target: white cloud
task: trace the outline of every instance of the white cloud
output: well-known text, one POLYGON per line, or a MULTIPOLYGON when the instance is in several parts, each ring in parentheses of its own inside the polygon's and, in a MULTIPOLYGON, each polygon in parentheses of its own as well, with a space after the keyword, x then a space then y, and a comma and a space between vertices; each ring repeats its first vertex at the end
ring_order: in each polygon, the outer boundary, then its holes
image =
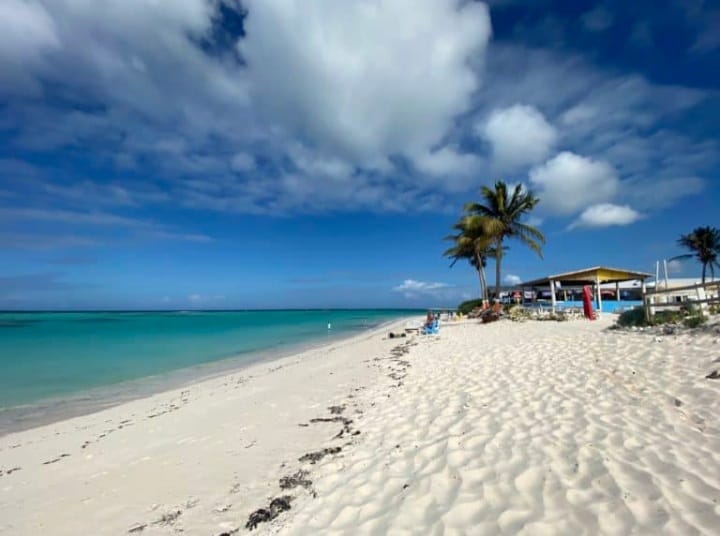
POLYGON ((667 262, 667 268, 669 273, 673 273, 675 274, 682 273, 683 269, 683 268, 682 264, 680 260, 674 259, 667 262))
POLYGON ((543 164, 532 169, 529 175, 530 182, 540 189, 539 195, 543 209, 559 215, 569 215, 591 204, 611 200, 619 190, 619 179, 613 167, 606 162, 598 161, 569 152, 562 152, 543 164))
POLYGON ((226 296, 220 295, 205 295, 196 293, 188 296, 187 300, 194 305, 205 304, 209 304, 224 301, 226 296))
POLYGON ((578 219, 570 225, 570 229, 581 227, 596 227, 623 226, 631 224, 642 218, 641 214, 630 207, 626 205, 621 206, 607 203, 603 203, 591 206, 582 212, 578 219))
POLYGON ((522 280, 519 276, 512 274, 507 274, 503 279, 506 284, 511 285, 513 286, 518 285, 522 282, 522 280))
POLYGON ((245 172, 253 170, 255 167, 255 160, 253 156, 245 152, 241 152, 234 155, 231 161, 231 166, 234 171, 241 172, 245 172))
POLYGON ((424 282, 411 279, 405 279, 403 283, 393 288, 393 290, 401 292, 407 291, 420 292, 427 292, 449 287, 449 285, 445 283, 435 282, 424 282))
POLYGON ((312 180, 313 177, 318 178, 349 179, 354 172, 354 167, 344 160, 336 157, 319 154, 298 143, 294 143, 288 148, 288 153, 297 167, 312 180))
POLYGON ((465 111, 478 84, 477 76, 469 64, 483 55, 491 32, 488 12, 485 4, 444 0, 374 0, 338 2, 334 0, 247 0, 246 38, 239 43, 239 51, 248 63, 248 77, 255 98, 271 121, 293 134, 306 138, 320 149, 357 162, 399 153, 414 154, 427 150, 444 136, 455 116, 465 111))
POLYGON ((598 111, 589 106, 580 104, 573 107, 567 110, 560 115, 561 122, 565 125, 574 125, 584 123, 591 120, 596 117, 598 111))
MULTIPOLYGON (((475 188, 476 177, 489 176, 490 155, 476 147, 476 118, 489 118, 495 113, 518 114, 518 130, 499 128, 494 159, 518 166, 542 163, 554 146, 612 165, 624 186, 613 198, 589 199, 576 212, 598 202, 627 203, 643 212, 676 202, 681 194, 699 192, 718 167, 718 141, 690 137, 672 129, 673 121, 706 98, 709 91, 653 84, 632 73, 609 73, 570 53, 497 43, 485 54, 491 26, 483 4, 461 0, 315 0, 250 0, 245 3, 247 37, 225 34, 219 0, 149 1, 145 0, 0 0, 0 92, 9 147, 44 155, 63 147, 82 148, 97 166, 114 161, 125 167, 116 188, 93 188, 80 176, 74 193, 53 174, 63 191, 62 202, 80 208, 85 192, 105 199, 99 207, 122 206, 123 214, 156 202, 183 208, 258 214, 292 214, 333 210, 432 211, 454 210, 463 191, 475 188), (681 177, 692 177, 686 188, 677 186, 681 177)), ((42 203, 35 200, 28 184, 17 192, 45 206, 50 189, 42 190, 42 203)), ((226 0, 223 5, 239 11, 240 2, 226 0)))
POLYGON ((0 5, 0 92, 38 95, 41 85, 33 78, 32 71, 43 66, 43 53, 59 48, 60 42, 54 21, 42 5, 35 1, 13 0, 4 0, 0 5))
POLYGON ((433 178, 442 179, 438 184, 446 191, 450 192, 467 190, 469 185, 474 182, 479 171, 485 162, 475 154, 461 153, 454 148, 444 147, 433 152, 427 152, 414 158, 415 169, 433 178))
POLYGON ((403 293, 404 296, 409 299, 421 296, 444 297, 448 295, 448 289, 451 289, 449 284, 438 282, 426 282, 410 279, 405 279, 403 283, 393 288, 393 291, 403 293))
POLYGON ((499 168, 514 168, 540 162, 547 156, 557 140, 557 131, 535 107, 517 104, 508 108, 494 110, 489 116, 485 122, 477 127, 478 131, 492 146, 493 159, 499 168))

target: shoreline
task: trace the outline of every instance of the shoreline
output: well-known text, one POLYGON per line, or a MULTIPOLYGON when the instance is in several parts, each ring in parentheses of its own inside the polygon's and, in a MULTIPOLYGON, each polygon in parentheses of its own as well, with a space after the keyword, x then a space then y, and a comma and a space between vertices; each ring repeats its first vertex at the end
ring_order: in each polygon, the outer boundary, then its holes
POLYGON ((57 536, 84 533, 91 529, 94 534, 126 534, 140 526, 143 536, 174 533, 175 519, 181 515, 188 534, 219 534, 241 526, 253 510, 259 509, 277 486, 278 479, 296 472, 298 458, 331 444, 341 428, 336 421, 323 421, 329 407, 339 405, 371 386, 389 381, 380 370, 373 370, 368 363, 386 354, 398 341, 387 337, 387 331, 402 329, 404 318, 331 344, 268 362, 255 363, 239 372, 227 374, 88 414, 0 437, 0 534, 52 533, 57 536))
POLYGON ((313 339, 262 350, 236 354, 208 362, 172 370, 163 373, 101 386, 68 394, 67 396, 44 398, 31 403, 4 407, 0 407, 0 438, 10 434, 20 432, 109 409, 136 400, 170 391, 188 387, 194 384, 241 372, 245 369, 255 365, 272 362, 342 342, 351 340, 355 337, 377 331, 401 321, 407 322, 410 317, 400 319, 388 320, 359 331, 348 331, 337 334, 327 334, 322 338, 313 339))

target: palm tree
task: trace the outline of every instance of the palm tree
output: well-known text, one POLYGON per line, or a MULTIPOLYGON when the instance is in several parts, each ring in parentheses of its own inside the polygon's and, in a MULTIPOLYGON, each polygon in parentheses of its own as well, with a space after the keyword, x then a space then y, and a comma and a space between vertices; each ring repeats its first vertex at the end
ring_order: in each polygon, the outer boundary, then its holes
POLYGON ((521 221, 539 203, 539 199, 521 185, 516 185, 510 195, 506 184, 502 181, 497 181, 493 189, 483 186, 481 193, 484 203, 468 203, 464 210, 469 214, 480 216, 484 218, 484 227, 488 235, 492 236, 496 252, 495 264, 496 268, 496 280, 495 297, 499 298, 501 283, 501 266, 503 255, 503 243, 506 238, 514 238, 519 240, 542 256, 541 246, 545 243, 545 239, 541 231, 521 221))
POLYGON ((715 275, 715 267, 720 268, 720 264, 717 259, 720 255, 720 230, 708 226, 695 228, 692 232, 686 235, 682 235, 678 240, 678 244, 686 249, 690 250, 692 253, 677 256, 670 260, 696 258, 702 265, 702 283, 705 284, 706 278, 707 268, 710 267, 710 275, 714 281, 715 275))
POLYGON ((481 298, 488 300, 488 291, 485 270, 488 258, 493 258, 496 253, 492 245, 493 237, 487 234, 485 218, 474 215, 465 215, 452 227, 459 233, 445 237, 445 240, 451 240, 454 244, 444 252, 443 256, 452 258, 451 268, 459 260, 463 259, 468 260, 478 273, 480 282, 481 298))

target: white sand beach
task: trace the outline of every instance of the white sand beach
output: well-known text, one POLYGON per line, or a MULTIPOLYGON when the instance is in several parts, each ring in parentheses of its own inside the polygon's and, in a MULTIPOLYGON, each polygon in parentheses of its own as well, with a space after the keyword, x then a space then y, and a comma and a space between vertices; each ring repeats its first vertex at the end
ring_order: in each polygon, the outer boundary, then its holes
POLYGON ((387 339, 386 334, 404 323, 335 344, 92 414, 0 438, 0 534, 86 534, 197 535, 244 534, 250 512, 268 507, 273 498, 288 496, 291 509, 256 527, 255 534, 718 534, 720 517, 720 379, 705 378, 720 367, 720 334, 713 331, 667 335, 607 331, 610 322, 499 322, 486 325, 470 322, 443 325, 438 336, 387 339), (293 475, 302 482, 285 481, 287 489, 280 489, 279 479, 293 475))

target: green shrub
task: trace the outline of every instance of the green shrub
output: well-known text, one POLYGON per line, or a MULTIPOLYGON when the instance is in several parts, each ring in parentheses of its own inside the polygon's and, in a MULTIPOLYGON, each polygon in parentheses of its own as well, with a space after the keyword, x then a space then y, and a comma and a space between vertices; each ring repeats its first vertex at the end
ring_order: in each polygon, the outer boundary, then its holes
POLYGON ((656 312, 653 319, 653 324, 659 324, 676 323, 681 321, 688 314, 681 310, 679 311, 668 310, 656 312))
POLYGON ((475 299, 473 300, 469 300, 461 303, 458 308, 458 312, 464 315, 466 315, 474 309, 479 307, 481 308, 483 304, 483 299, 475 299))
POLYGON ((709 308, 709 313, 714 315, 716 314, 720 314, 720 304, 711 304, 709 308))
POLYGON ((638 307, 624 311, 620 314, 617 320, 617 325, 623 327, 639 327, 648 325, 645 314, 645 309, 641 307, 638 307))
POLYGON ((694 316, 689 316, 684 319, 683 322, 684 325, 689 328, 696 328, 704 324, 708 320, 704 316, 700 315, 692 315, 694 316))

